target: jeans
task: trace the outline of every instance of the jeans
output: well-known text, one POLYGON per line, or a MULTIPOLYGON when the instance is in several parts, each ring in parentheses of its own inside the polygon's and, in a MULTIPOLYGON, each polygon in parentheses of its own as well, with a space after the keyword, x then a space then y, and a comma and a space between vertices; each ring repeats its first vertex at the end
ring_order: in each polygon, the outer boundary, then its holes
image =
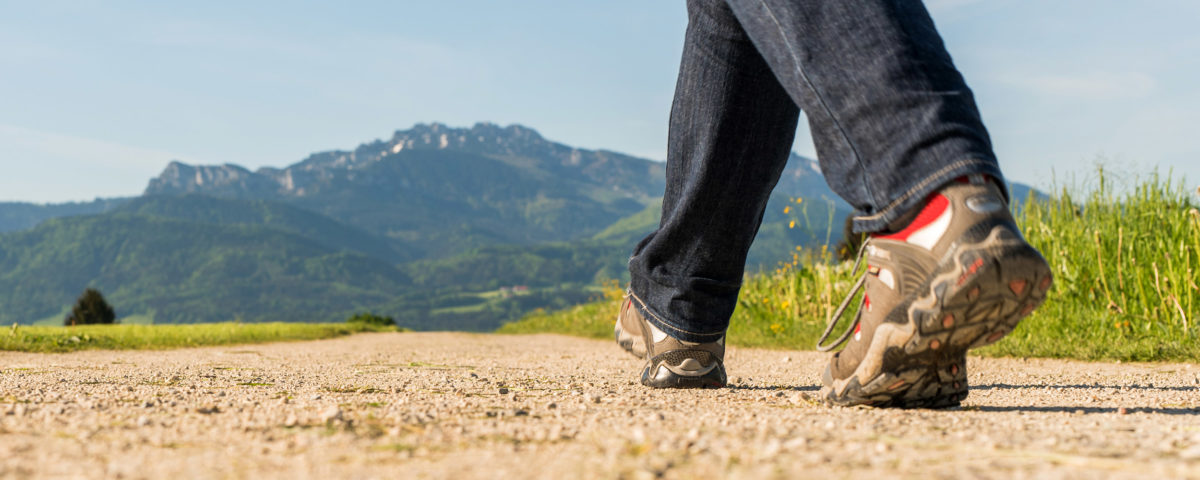
POLYGON ((723 337, 736 303, 749 248, 758 230, 769 195, 786 166, 801 108, 807 113, 821 168, 830 187, 858 210, 852 220, 856 232, 877 232, 922 203, 923 199, 949 181, 968 174, 987 174, 1004 183, 972 94, 951 59, 925 7, 919 0, 689 0, 685 45, 670 118, 666 182, 660 227, 637 245, 629 263, 632 291, 649 323, 683 341, 710 342, 723 337))

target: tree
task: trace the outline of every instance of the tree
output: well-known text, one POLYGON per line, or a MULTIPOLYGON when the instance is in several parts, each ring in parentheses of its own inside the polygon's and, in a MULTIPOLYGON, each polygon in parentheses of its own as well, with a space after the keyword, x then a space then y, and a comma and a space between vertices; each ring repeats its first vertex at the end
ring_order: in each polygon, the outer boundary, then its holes
POLYGON ((70 314, 65 318, 64 325, 69 326, 91 324, 115 324, 115 311, 98 290, 88 287, 77 300, 70 314))
POLYGON ((368 313, 358 313, 347 319, 347 323, 360 323, 372 326, 381 327, 386 327, 397 326, 393 318, 382 316, 367 312, 368 313))

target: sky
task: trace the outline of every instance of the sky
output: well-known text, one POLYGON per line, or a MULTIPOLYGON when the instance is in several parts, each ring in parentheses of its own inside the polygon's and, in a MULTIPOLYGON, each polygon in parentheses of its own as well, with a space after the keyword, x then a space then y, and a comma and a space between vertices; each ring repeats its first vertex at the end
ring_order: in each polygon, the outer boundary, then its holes
MULTIPOLYGON (((0 201, 59 202, 138 194, 172 159, 194 164, 232 163, 251 168, 290 165, 317 151, 348 149, 418 123, 439 122, 464 128, 481 121, 531 126, 548 139, 583 148, 601 148, 664 160, 667 122, 686 21, 684 1, 608 0, 601 2, 539 0, 345 1, 211 1, 201 2, 0 0, 0 201)), ((972 88, 1008 179, 1044 188, 1093 171, 1098 160, 1112 170, 1134 176, 1156 168, 1200 185, 1200 2, 1194 0, 928 0, 927 4, 954 60, 972 88)), ((799 129, 795 151, 815 156, 808 130, 799 129)))

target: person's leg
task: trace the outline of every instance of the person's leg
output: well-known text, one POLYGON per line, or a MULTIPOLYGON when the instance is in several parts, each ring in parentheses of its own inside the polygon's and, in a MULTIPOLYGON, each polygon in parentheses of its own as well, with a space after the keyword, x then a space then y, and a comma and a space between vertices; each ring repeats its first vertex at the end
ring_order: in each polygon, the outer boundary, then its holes
POLYGON ((808 113, 823 171, 830 186, 860 211, 854 222, 856 231, 872 233, 865 247, 866 269, 858 286, 865 292, 850 330, 829 349, 848 341, 847 347, 833 356, 825 374, 822 395, 829 403, 935 407, 955 405, 967 395, 965 351, 999 340, 1044 300, 1052 279, 1046 260, 1022 238, 1007 207, 1001 174, 971 93, 951 61, 924 6, 917 0, 727 0, 743 27, 794 100, 808 113))
POLYGON ((637 245, 629 264, 633 299, 648 322, 674 338, 688 342, 714 342, 724 336, 741 285, 747 252, 758 230, 767 201, 786 163, 800 113, 723 0, 692 0, 688 2, 689 19, 683 55, 671 115, 666 173, 667 177, 660 227, 637 245))
POLYGON ((953 64, 923 4, 916 0, 728 0, 729 5, 794 101, 803 108, 808 116, 822 170, 830 187, 859 211, 853 222, 856 232, 877 232, 919 205, 928 194, 955 178, 974 173, 1002 178, 987 134, 970 90, 953 64))

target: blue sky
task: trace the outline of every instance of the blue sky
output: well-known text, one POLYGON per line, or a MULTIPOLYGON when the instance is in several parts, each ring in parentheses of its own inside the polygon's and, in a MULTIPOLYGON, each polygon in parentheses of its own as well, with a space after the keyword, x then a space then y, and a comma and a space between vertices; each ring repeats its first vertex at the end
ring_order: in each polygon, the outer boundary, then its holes
MULTIPOLYGON (((605 148, 661 160, 664 156, 667 118, 686 19, 682 1, 610 0, 603 2, 448 0, 436 2, 169 2, 0 0, 0 200, 51 202, 136 194, 172 159, 201 164, 234 163, 250 167, 288 165, 316 151, 349 148, 423 121, 466 127, 478 121, 525 124, 553 140, 588 148, 605 148)), ((1087 173, 1099 158, 1120 171, 1139 173, 1157 167, 1200 183, 1200 45, 1200 2, 1189 0, 934 0, 927 2, 951 52, 975 92, 1009 179, 1046 187, 1052 178, 1087 173)), ((795 150, 812 156, 811 141, 802 128, 795 150)))

